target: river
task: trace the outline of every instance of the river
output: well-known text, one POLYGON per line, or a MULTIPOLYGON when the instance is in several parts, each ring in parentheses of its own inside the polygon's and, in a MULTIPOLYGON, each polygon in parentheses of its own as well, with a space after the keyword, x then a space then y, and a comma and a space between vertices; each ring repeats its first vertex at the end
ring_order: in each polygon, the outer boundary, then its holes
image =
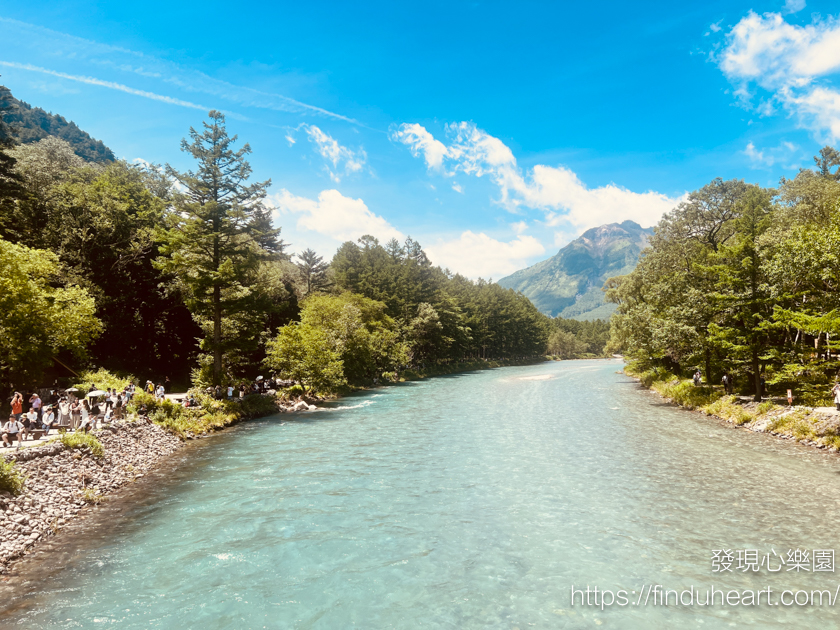
POLYGON ((434 628, 730 628, 813 628, 821 624, 837 625, 836 609, 826 605, 690 606, 634 605, 648 584, 671 589, 771 589, 775 598, 784 589, 836 589, 840 573, 779 570, 713 572, 712 550, 753 550, 786 558, 787 551, 837 548, 840 517, 840 458, 736 428, 669 406, 622 374, 620 361, 571 361, 484 371, 404 384, 348 397, 322 411, 252 421, 191 446, 188 460, 164 479, 145 480, 144 498, 89 524, 83 541, 75 540, 73 550, 27 567, 29 582, 6 598, 1 627, 50 628, 434 628), (570 589, 588 586, 628 592, 629 605, 602 608, 570 602, 570 589))

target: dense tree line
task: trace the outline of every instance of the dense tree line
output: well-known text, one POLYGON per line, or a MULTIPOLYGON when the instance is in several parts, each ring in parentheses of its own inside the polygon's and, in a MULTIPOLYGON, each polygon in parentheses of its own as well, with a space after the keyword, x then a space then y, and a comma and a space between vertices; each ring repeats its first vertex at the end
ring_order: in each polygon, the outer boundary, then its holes
POLYGON ((586 321, 580 321, 558 317, 553 320, 553 329, 549 337, 547 353, 562 359, 601 357, 605 355, 605 349, 609 341, 610 333, 610 326, 609 321, 600 320, 586 321))
POLYGON ((663 218, 634 272, 607 282, 609 299, 619 304, 612 321, 610 349, 621 350, 647 366, 661 366, 680 374, 701 368, 709 382, 717 383, 728 371, 742 393, 758 394, 762 381, 781 392, 790 387, 804 403, 824 400, 840 369, 837 353, 840 319, 840 153, 826 146, 816 158, 814 170, 802 169, 794 179, 782 179, 777 189, 764 188, 737 180, 716 180, 689 195, 688 199, 663 218))
POLYGON ((373 237, 365 236, 358 243, 346 242, 338 250, 331 263, 334 280, 337 287, 384 303, 389 316, 400 322, 410 343, 412 360, 422 362, 436 362, 532 356, 544 353, 549 330, 549 320, 526 298, 519 293, 482 280, 475 282, 432 265, 419 243, 409 237, 403 244, 393 239, 383 246, 373 237))

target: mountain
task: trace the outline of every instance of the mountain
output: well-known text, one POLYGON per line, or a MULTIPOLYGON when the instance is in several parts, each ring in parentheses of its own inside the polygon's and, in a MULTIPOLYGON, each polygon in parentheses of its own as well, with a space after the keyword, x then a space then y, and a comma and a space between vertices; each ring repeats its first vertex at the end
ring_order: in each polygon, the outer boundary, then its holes
POLYGON ((636 266, 641 250, 646 247, 648 238, 653 234, 653 228, 643 228, 638 224, 629 220, 622 223, 613 223, 590 229, 561 249, 555 256, 497 281, 500 286, 520 291, 534 303, 539 310, 552 317, 560 316, 570 319, 584 320, 607 319, 615 309, 615 304, 604 303, 604 295, 601 289, 605 281, 610 277, 629 273, 636 266))
POLYGON ((112 151, 100 141, 93 138, 71 121, 67 121, 64 117, 47 112, 15 98, 7 88, 0 86, 0 102, 6 109, 3 119, 11 129, 11 137, 17 144, 26 144, 38 141, 49 136, 54 136, 62 139, 69 143, 77 155, 87 161, 96 162, 113 161, 115 157, 112 151))

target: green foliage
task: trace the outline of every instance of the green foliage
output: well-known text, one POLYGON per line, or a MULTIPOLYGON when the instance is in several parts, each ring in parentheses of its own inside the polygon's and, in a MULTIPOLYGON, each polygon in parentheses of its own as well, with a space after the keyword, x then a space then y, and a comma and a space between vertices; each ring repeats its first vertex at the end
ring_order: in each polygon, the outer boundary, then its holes
POLYGON ((665 381, 657 381, 652 383, 651 388, 656 391, 665 398, 690 410, 704 408, 720 399, 723 395, 721 391, 708 386, 695 386, 691 379, 682 380, 676 379, 665 381))
POLYGON ((400 332, 397 322, 386 314, 384 303, 349 293, 338 295, 313 295, 305 301, 301 313, 301 327, 323 332, 329 346, 340 358, 345 379, 353 383, 382 377, 383 373, 394 371, 408 362, 408 348, 400 339, 400 332))
POLYGON ((277 336, 268 342, 268 350, 265 366, 274 371, 282 378, 292 380, 311 390, 324 393, 334 393, 346 384, 340 352, 335 349, 333 341, 328 338, 326 332, 310 324, 294 323, 281 328, 277 336))
POLYGON ((104 448, 100 441, 92 434, 77 431, 73 433, 64 433, 50 441, 60 441, 66 447, 70 449, 81 449, 86 448, 96 457, 102 457, 104 454, 104 448))
POLYGON ((80 491, 79 496, 83 502, 93 505, 98 505, 107 500, 107 497, 102 494, 97 490, 93 488, 85 488, 80 491))
POLYGON ((755 420, 757 415, 746 409, 740 404, 735 396, 722 396, 717 400, 703 407, 703 411, 710 415, 713 415, 730 421, 737 425, 742 425, 755 420))
POLYGON ((12 461, 7 461, 0 456, 0 492, 8 492, 14 495, 20 495, 23 491, 25 483, 25 475, 17 466, 16 462, 12 461))
POLYGON ((301 280, 302 288, 301 293, 305 297, 314 292, 319 292, 329 288, 332 284, 329 278, 329 264, 325 263, 322 257, 317 255, 315 251, 311 249, 307 249, 297 255, 298 261, 295 263, 298 269, 301 280))
POLYGON ((83 358, 89 343, 101 332, 101 324, 94 315, 95 303, 87 291, 77 286, 60 286, 61 267, 54 253, 16 245, 0 239, 0 389, 9 389, 16 386, 37 384, 43 371, 51 362, 53 355, 64 349, 83 358))
POLYGON ((97 315, 106 331, 89 349, 88 353, 95 363, 113 369, 156 378, 171 371, 184 376, 195 353, 195 338, 200 332, 168 277, 151 266, 158 251, 153 229, 164 221, 169 188, 156 170, 131 166, 119 160, 104 167, 87 165, 73 153, 68 144, 56 138, 49 138, 36 143, 17 147, 13 152, 17 160, 16 170, 22 179, 27 196, 17 204, 0 204, 0 236, 27 246, 56 252, 61 264, 61 281, 85 288, 97 301, 97 315))
POLYGON ((608 351, 618 351, 681 376, 700 368, 708 384, 718 384, 724 372, 731 374, 740 391, 758 397, 761 376, 765 378, 768 391, 782 393, 791 388, 798 402, 823 405, 829 398, 829 390, 840 372, 840 183, 836 176, 836 151, 827 146, 816 159, 817 171, 802 170, 793 180, 782 179, 779 190, 764 189, 736 180, 716 180, 690 195, 688 200, 663 218, 634 272, 607 282, 607 296, 619 306, 613 318, 608 351))
POLYGON ((106 390, 110 388, 119 391, 123 391, 132 381, 137 385, 137 380, 134 376, 127 374, 121 376, 113 373, 103 368, 93 371, 84 371, 79 376, 79 381, 72 386, 81 390, 81 395, 89 389, 90 385, 95 385, 97 389, 106 390))
POLYGON ((233 401, 223 400, 216 400, 209 396, 199 393, 195 395, 201 407, 185 408, 167 401, 163 403, 149 406, 151 421, 173 434, 183 439, 193 435, 199 435, 224 428, 243 419, 266 416, 277 412, 276 397, 254 394, 233 401))

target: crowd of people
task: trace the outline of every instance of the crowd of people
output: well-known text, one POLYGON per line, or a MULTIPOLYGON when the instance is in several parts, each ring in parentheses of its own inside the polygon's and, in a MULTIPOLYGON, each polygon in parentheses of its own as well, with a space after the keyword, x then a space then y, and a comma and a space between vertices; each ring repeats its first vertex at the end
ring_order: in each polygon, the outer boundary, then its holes
MULTIPOLYGON (((98 389, 95 384, 91 384, 86 394, 75 388, 60 389, 56 386, 49 390, 49 400, 45 403, 38 392, 31 393, 26 397, 20 392, 15 392, 10 402, 11 412, 9 419, 2 427, 2 448, 8 448, 16 444, 19 449, 25 440, 40 440, 47 437, 51 430, 68 431, 82 431, 86 432, 124 417, 126 408, 136 392, 136 386, 132 382, 121 391, 116 388, 98 389)), ((163 390, 163 383, 150 392, 157 396, 159 390, 163 390)), ((165 396, 165 392, 161 391, 159 396, 165 396)))
MULTIPOLYGON (((44 402, 38 392, 25 395, 15 391, 11 401, 11 414, 7 422, 0 429, 2 436, 2 448, 13 447, 16 442, 19 449, 25 440, 37 441, 46 438, 52 430, 87 432, 124 417, 126 408, 139 388, 162 402, 171 388, 171 380, 167 377, 156 384, 149 379, 141 389, 132 381, 121 391, 115 388, 100 390, 92 383, 86 393, 74 388, 61 389, 56 385, 49 390, 48 400, 44 402)), ((259 377, 253 381, 235 386, 231 384, 225 387, 207 388, 206 393, 217 399, 239 400, 252 393, 265 393, 293 383, 259 377)), ((189 396, 180 402, 187 407, 198 407, 195 397, 189 396)), ((141 417, 145 416, 146 406, 142 404, 138 412, 141 417)))
POLYGON ((204 391, 218 400, 228 399, 233 400, 237 398, 241 399, 250 394, 257 393, 265 393, 271 390, 275 390, 282 386, 288 386, 294 383, 291 381, 282 381, 271 378, 266 380, 261 375, 253 381, 249 383, 242 382, 237 388, 234 384, 229 384, 225 387, 218 385, 215 388, 209 387, 204 391))

